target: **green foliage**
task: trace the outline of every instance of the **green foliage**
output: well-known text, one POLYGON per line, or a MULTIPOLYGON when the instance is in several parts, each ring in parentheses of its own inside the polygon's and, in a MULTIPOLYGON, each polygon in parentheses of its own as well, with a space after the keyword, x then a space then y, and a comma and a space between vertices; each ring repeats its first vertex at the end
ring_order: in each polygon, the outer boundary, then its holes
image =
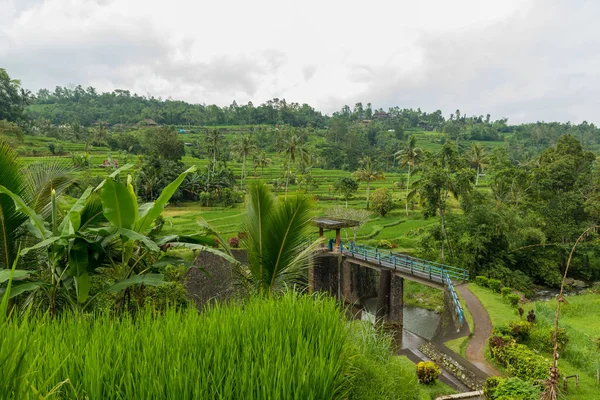
POLYGON ((377 247, 383 249, 392 249, 393 247, 392 243, 390 241, 386 240, 381 240, 377 242, 377 247))
POLYGON ((491 377, 486 380, 486 383, 484 389, 484 395, 486 399, 491 400, 538 400, 541 392, 539 387, 534 386, 529 382, 527 382, 518 378, 510 378, 506 379, 498 377, 491 377))
POLYGON ((394 208, 394 204, 391 193, 389 192, 387 188, 380 188, 375 190, 372 201, 373 203, 373 208, 378 212, 380 216, 384 216, 390 211, 394 208))
POLYGON ((334 183, 334 191, 342 195, 346 202, 346 208, 348 205, 348 200, 355 194, 358 189, 358 182, 350 177, 342 177, 334 183))
POLYGON ((350 338, 355 347, 350 350, 348 357, 352 372, 349 391, 349 398, 358 400, 383 399, 415 400, 419 399, 419 386, 414 371, 414 364, 410 362, 403 362, 401 358, 392 355, 390 338, 377 333, 374 328, 359 321, 351 323, 351 328, 349 332, 350 338))
POLYGON ((488 283, 488 287, 492 290, 497 293, 500 293, 502 286, 503 288, 502 283, 500 280, 496 279, 489 279, 488 283))
POLYGON ((117 320, 106 313, 91 319, 68 314, 52 320, 45 317, 20 320, 0 325, 3 342, 0 355, 12 354, 15 361, 22 359, 27 383, 19 382, 5 369, 0 380, 0 387, 11 387, 2 393, 9 398, 23 399, 49 395, 54 388, 58 397, 67 399, 84 398, 153 398, 165 396, 181 399, 216 398, 231 399, 258 398, 332 398, 352 384, 350 359, 358 343, 351 342, 343 317, 333 299, 305 297, 289 293, 280 298, 252 299, 244 304, 217 306, 202 314, 192 309, 177 311, 171 308, 161 315, 147 309, 135 316, 125 315, 117 320), (108 386, 101 382, 116 382, 108 386), (307 378, 298 382, 298 376, 307 378))
POLYGON ((489 287, 489 278, 488 278, 484 276, 476 276, 475 281, 476 284, 483 287, 489 287))
POLYGON ((248 254, 248 263, 249 273, 247 277, 248 282, 256 289, 262 291, 270 291, 281 288, 284 284, 298 278, 303 270, 308 264, 314 244, 307 246, 304 239, 312 217, 312 201, 307 197, 301 195, 282 199, 275 199, 265 184, 259 183, 254 183, 249 186, 247 205, 247 214, 244 225, 244 231, 249 233, 242 243, 248 254))
POLYGON ((420 383, 425 384, 430 384, 434 382, 438 377, 441 373, 439 366, 433 362, 428 361, 426 362, 419 362, 416 366, 416 374, 418 379, 420 383))
POLYGON ((505 297, 505 298, 511 305, 512 307, 517 308, 519 304, 521 299, 519 295, 517 294, 510 294, 505 297))
POLYGON ((31 93, 20 88, 21 82, 18 80, 12 79, 4 68, 0 68, 0 120, 6 120, 10 122, 22 120, 24 107, 30 103, 31 93))
POLYGON ((507 344, 509 345, 495 347, 491 348, 492 353, 495 358, 501 365, 505 367, 510 376, 519 378, 526 381, 532 382, 543 379, 547 377, 550 365, 549 361, 523 344, 507 344))
POLYGON ((509 295, 512 294, 512 288, 508 287, 502 287, 500 291, 500 295, 501 294, 503 298, 505 298, 509 295))
POLYGON ((517 320, 519 321, 514 321, 509 324, 509 333, 517 342, 521 343, 526 342, 530 335, 532 327, 532 324, 528 322, 517 320))
MULTIPOLYGON (((566 329, 562 328, 558 328, 558 331, 556 331, 557 349, 561 353, 566 347, 569 341, 569 335, 566 329)), ((548 333, 546 341, 550 348, 553 348, 554 344, 554 339, 555 333, 554 329, 550 329, 548 333)))

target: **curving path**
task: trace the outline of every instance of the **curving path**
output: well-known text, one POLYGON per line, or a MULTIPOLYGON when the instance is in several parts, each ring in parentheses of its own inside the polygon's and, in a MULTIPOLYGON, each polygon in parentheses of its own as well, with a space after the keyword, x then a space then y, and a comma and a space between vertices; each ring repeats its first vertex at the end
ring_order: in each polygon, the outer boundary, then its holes
POLYGON ((503 376, 493 366, 486 361, 484 354, 486 342, 492 333, 492 325, 487 311, 478 299, 467 287, 467 285, 459 285, 456 288, 464 300, 466 306, 473 317, 474 323, 473 331, 473 336, 469 342, 466 352, 466 358, 475 366, 482 371, 490 376, 503 376))

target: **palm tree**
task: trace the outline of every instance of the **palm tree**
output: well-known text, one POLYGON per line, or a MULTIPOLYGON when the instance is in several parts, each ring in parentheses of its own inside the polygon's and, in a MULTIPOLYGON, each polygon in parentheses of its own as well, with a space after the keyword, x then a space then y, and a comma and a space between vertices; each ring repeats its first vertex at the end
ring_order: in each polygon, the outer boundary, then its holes
POLYGON ((409 195, 410 187, 411 169, 414 169, 418 160, 419 160, 422 154, 422 150, 418 147, 416 147, 416 137, 412 134, 404 148, 396 153, 396 159, 400 160, 402 166, 408 166, 406 189, 406 196, 405 200, 406 204, 406 215, 408 215, 408 211, 409 195))
POLYGON ((370 185, 372 181, 385 180, 384 173, 376 169, 373 162, 372 158, 369 156, 363 158, 360 162, 362 166, 356 171, 351 175, 359 182, 363 181, 367 183, 366 203, 366 208, 369 209, 370 185))
POLYGON ((259 166, 261 169, 261 178, 264 174, 264 167, 269 165, 273 162, 272 161, 271 159, 267 157, 266 152, 262 151, 254 155, 254 174, 256 178, 256 170, 259 166))
POLYGON ((205 141, 206 139, 206 144, 209 154, 212 154, 212 170, 213 174, 216 164, 216 156, 219 150, 219 146, 220 146, 223 140, 223 135, 219 129, 212 129, 207 131, 205 141))
POLYGON ((247 203, 247 214, 244 225, 247 236, 242 242, 242 246, 246 249, 248 256, 248 272, 244 279, 259 291, 269 292, 281 287, 287 282, 300 277, 302 272, 309 264, 311 254, 318 242, 306 246, 305 237, 311 221, 313 205, 309 198, 301 195, 277 200, 263 182, 252 182, 249 188, 247 203))
MULTIPOLYGON (((48 218, 51 213, 51 196, 53 189, 58 196, 71 185, 74 181, 70 173, 70 168, 67 163, 58 163, 54 160, 44 159, 24 167, 13 149, 6 143, 0 141, 0 184, 23 199, 24 203, 43 217, 48 218)), ((21 241, 27 233, 25 223, 28 219, 26 215, 18 210, 10 197, 4 194, 0 194, 0 268, 10 268, 16 257, 17 250, 21 241)))
POLYGON ((467 151, 466 156, 472 167, 476 169, 477 172, 475 186, 478 186, 478 182, 480 173, 487 164, 488 157, 486 153, 484 148, 478 143, 473 143, 469 150, 467 151))
POLYGON ((242 136, 240 140, 236 144, 235 150, 237 154, 243 158, 243 161, 241 177, 240 188, 244 187, 243 186, 243 180, 245 176, 246 166, 246 160, 249 155, 257 148, 255 144, 250 136, 242 136))
POLYGON ((285 195, 287 196, 288 189, 289 183, 289 179, 291 172, 291 165, 295 162, 297 157, 304 159, 306 159, 308 155, 308 152, 304 145, 304 141, 301 135, 297 135, 293 129, 288 135, 284 144, 283 152, 287 154, 288 158, 286 178, 285 195))
POLYGON ((23 108, 33 103, 33 96, 30 90, 22 88, 20 90, 20 95, 22 107, 23 108))

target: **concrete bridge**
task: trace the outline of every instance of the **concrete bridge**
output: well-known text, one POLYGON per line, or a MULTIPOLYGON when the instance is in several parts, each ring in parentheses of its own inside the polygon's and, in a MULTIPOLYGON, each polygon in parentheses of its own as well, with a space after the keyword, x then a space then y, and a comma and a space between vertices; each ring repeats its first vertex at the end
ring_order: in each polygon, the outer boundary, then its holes
POLYGON ((444 290, 446 307, 451 310, 452 320, 457 331, 464 324, 464 313, 454 286, 454 282, 463 282, 469 280, 467 270, 433 262, 401 254, 353 243, 345 243, 341 241, 340 232, 342 228, 355 226, 355 221, 321 218, 313 221, 319 228, 321 238, 325 229, 336 229, 336 239, 329 242, 328 247, 316 252, 314 262, 309 271, 309 291, 326 291, 343 303, 355 314, 361 313, 361 302, 366 298, 377 297, 376 318, 391 327, 400 330, 403 326, 404 280, 407 279, 444 290))

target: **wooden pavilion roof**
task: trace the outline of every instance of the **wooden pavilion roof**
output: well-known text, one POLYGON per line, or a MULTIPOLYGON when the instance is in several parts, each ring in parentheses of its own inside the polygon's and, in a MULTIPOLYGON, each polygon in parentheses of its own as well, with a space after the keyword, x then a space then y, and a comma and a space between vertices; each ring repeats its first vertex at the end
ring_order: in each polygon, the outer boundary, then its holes
POLYGON ((354 220, 342 219, 334 218, 322 217, 313 219, 313 224, 320 228, 327 229, 336 229, 352 227, 358 226, 359 222, 354 220))

